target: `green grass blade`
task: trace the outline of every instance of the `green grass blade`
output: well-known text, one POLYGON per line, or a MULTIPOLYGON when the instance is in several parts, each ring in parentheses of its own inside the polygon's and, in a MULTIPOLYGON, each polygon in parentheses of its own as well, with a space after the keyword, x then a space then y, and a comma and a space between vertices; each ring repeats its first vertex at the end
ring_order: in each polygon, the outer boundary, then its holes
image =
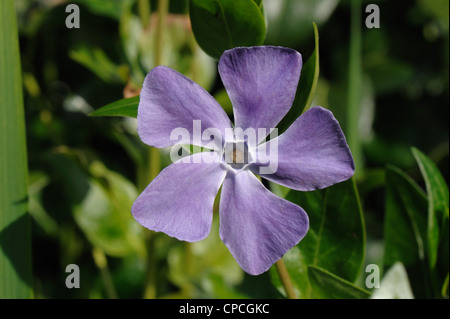
POLYGON ((119 116, 132 117, 137 118, 137 113, 139 101, 139 96, 134 96, 136 97, 127 98, 116 101, 102 107, 89 114, 89 116, 93 117, 112 116, 119 116))
POLYGON ((25 129, 20 58, 16 17, 13 0, 1 0, 0 5, 0 298, 28 298, 32 297, 31 282, 31 232, 28 210, 27 179, 28 179, 25 129))

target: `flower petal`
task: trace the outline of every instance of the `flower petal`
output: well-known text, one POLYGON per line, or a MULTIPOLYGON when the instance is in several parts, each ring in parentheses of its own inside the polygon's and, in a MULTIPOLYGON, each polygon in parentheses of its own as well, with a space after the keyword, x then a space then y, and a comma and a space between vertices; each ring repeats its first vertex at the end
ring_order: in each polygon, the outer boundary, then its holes
POLYGON ((355 168, 351 152, 339 124, 330 111, 320 107, 313 107, 298 118, 282 135, 264 144, 259 145, 256 151, 257 163, 252 164, 250 169, 254 172, 269 180, 290 188, 302 191, 308 191, 324 188, 348 179, 353 176, 355 168), (260 161, 265 155, 269 155, 272 151, 271 162, 272 168, 277 170, 273 173, 263 173, 261 169, 268 166, 260 161), (278 142, 278 150, 276 153, 274 146, 278 142))
MULTIPOLYGON (((239 127, 244 130, 248 128, 264 128, 268 130, 275 127, 289 110, 294 99, 302 66, 302 59, 301 54, 292 49, 272 46, 261 46, 257 47, 240 47, 225 51, 219 61, 219 73, 233 105, 235 127, 239 127)), ((264 140, 265 135, 258 140, 264 140)))
POLYGON ((217 193, 226 175, 226 171, 222 168, 219 160, 212 163, 201 162, 201 152, 174 163, 165 168, 148 186, 135 201, 131 209, 133 217, 143 226, 152 230, 165 233, 180 240, 192 242, 206 238, 210 230, 213 214, 213 204, 217 193), (189 163, 182 162, 189 160, 189 163))
POLYGON ((307 233, 309 226, 308 216, 302 208, 290 202, 275 195, 265 188, 259 180, 250 171, 244 170, 236 174, 228 173, 222 187, 220 203, 220 237, 243 270, 252 275, 258 275, 266 271, 290 249, 298 243, 307 233))
POLYGON ((173 130, 181 128, 187 130, 189 133, 190 144, 201 146, 205 144, 198 141, 201 136, 196 141, 193 132, 194 120, 201 120, 201 129, 200 134, 207 128, 217 128, 223 136, 225 136, 224 129, 232 127, 230 121, 224 110, 210 94, 196 83, 174 70, 165 66, 157 66, 149 72, 144 81, 140 96, 140 101, 138 109, 138 132, 142 141, 148 145, 160 148, 170 146, 176 144, 179 140, 171 140, 170 136, 173 130))

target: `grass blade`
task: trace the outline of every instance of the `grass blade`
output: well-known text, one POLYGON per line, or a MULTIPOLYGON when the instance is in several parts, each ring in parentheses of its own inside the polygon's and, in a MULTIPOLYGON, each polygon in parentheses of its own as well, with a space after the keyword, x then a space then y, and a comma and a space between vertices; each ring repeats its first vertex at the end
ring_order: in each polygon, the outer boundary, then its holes
POLYGON ((17 23, 13 0, 1 0, 0 5, 0 298, 28 298, 32 297, 31 282, 31 232, 28 210, 27 179, 28 179, 26 143, 20 58, 17 23))

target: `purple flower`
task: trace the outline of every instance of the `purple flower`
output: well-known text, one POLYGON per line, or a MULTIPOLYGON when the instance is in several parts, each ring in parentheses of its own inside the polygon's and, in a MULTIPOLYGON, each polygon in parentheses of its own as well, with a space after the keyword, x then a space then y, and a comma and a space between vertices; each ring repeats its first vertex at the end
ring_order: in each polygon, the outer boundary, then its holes
POLYGON ((340 126, 330 111, 320 107, 313 107, 302 115, 282 134, 265 142, 270 132, 288 112, 294 99, 302 65, 301 55, 295 50, 280 47, 260 46, 261 47, 236 48, 224 52, 219 62, 219 73, 232 103, 234 112, 234 128, 225 112, 210 94, 194 82, 177 72, 165 66, 157 66, 146 76, 141 93, 138 114, 138 133, 144 143, 158 148, 172 146, 178 142, 171 135, 174 130, 181 128, 189 137, 189 141, 183 141, 193 145, 208 146, 215 151, 191 155, 168 166, 155 178, 136 200, 132 208, 132 215, 141 225, 155 231, 163 232, 180 240, 192 242, 204 239, 209 233, 212 221, 213 202, 218 191, 222 185, 219 210, 220 216, 220 237, 243 270, 252 275, 257 275, 266 271, 305 236, 309 227, 308 216, 302 208, 271 193, 254 174, 294 190, 307 191, 324 188, 348 179, 354 174, 354 165, 352 156, 340 126), (207 140, 196 138, 194 122, 201 131, 212 127, 221 138, 207 140), (244 132, 258 131, 256 141, 251 144, 244 132), (270 156, 268 163, 263 161, 273 149, 275 156, 270 156), (263 170, 273 164, 276 169, 272 172, 263 170))

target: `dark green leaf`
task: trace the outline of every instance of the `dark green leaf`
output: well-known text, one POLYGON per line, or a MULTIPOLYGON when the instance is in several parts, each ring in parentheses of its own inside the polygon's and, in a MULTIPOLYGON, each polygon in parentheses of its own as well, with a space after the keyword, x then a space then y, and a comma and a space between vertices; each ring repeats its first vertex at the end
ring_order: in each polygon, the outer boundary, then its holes
POLYGON ((315 48, 313 52, 302 69, 301 74, 293 104, 287 115, 283 119, 278 126, 279 133, 283 132, 305 111, 310 107, 316 90, 320 70, 319 65, 319 36, 317 26, 313 22, 315 42, 315 48))
POLYGON ((423 176, 425 180, 428 197, 432 200, 431 204, 435 210, 444 211, 447 218, 449 214, 449 192, 448 187, 445 181, 435 163, 427 156, 414 147, 412 149, 413 154, 418 164, 423 176))
POLYGON ((89 114, 89 116, 95 117, 108 116, 124 116, 137 118, 137 113, 140 96, 135 96, 135 97, 127 98, 116 101, 102 107, 89 114))
POLYGON ((209 55, 219 60, 224 50, 240 46, 254 46, 263 44, 266 31, 264 17, 261 10, 253 0, 190 0, 189 10, 192 28, 193 32, 198 43, 203 50, 209 55))
MULTIPOLYGON (((304 192, 292 191, 288 194, 287 199, 303 207, 308 214, 310 221, 310 229, 304 239, 284 256, 285 263, 300 298, 309 298, 316 297, 309 282, 307 269, 309 265, 321 267, 350 282, 354 282, 360 273, 364 257, 365 243, 365 234, 363 218, 355 182, 351 179, 328 188, 311 192, 304 192)), ((275 285, 280 286, 279 280, 275 279, 275 285)))
POLYGON ((428 204, 426 195, 414 181, 410 177, 400 170, 389 165, 386 175, 386 206, 384 230, 385 246, 385 251, 384 262, 386 266, 391 266, 398 261, 402 262, 411 276, 411 283, 416 296, 420 298, 424 294, 429 296, 431 292, 430 290, 425 251, 426 247, 427 219, 428 204))
POLYGON ((435 164, 424 154, 415 148, 412 148, 412 152, 418 164, 425 181, 428 199, 428 225, 427 236, 428 242, 428 254, 431 268, 434 268, 437 259, 439 242, 440 240, 440 231, 442 227, 443 218, 449 218, 449 191, 445 181, 435 164))
POLYGON ((23 101, 19 43, 15 9, 13 0, 2 0, 0 4, 0 298, 28 298, 32 297, 31 248, 31 230, 28 212, 28 204, 27 181, 28 176, 27 161, 27 150, 25 128, 25 121, 23 101))
POLYGON ((369 292, 356 286, 352 283, 331 273, 326 270, 319 267, 313 266, 308 266, 308 276, 310 280, 313 290, 316 296, 321 298, 328 299, 366 299, 370 296, 369 292))

